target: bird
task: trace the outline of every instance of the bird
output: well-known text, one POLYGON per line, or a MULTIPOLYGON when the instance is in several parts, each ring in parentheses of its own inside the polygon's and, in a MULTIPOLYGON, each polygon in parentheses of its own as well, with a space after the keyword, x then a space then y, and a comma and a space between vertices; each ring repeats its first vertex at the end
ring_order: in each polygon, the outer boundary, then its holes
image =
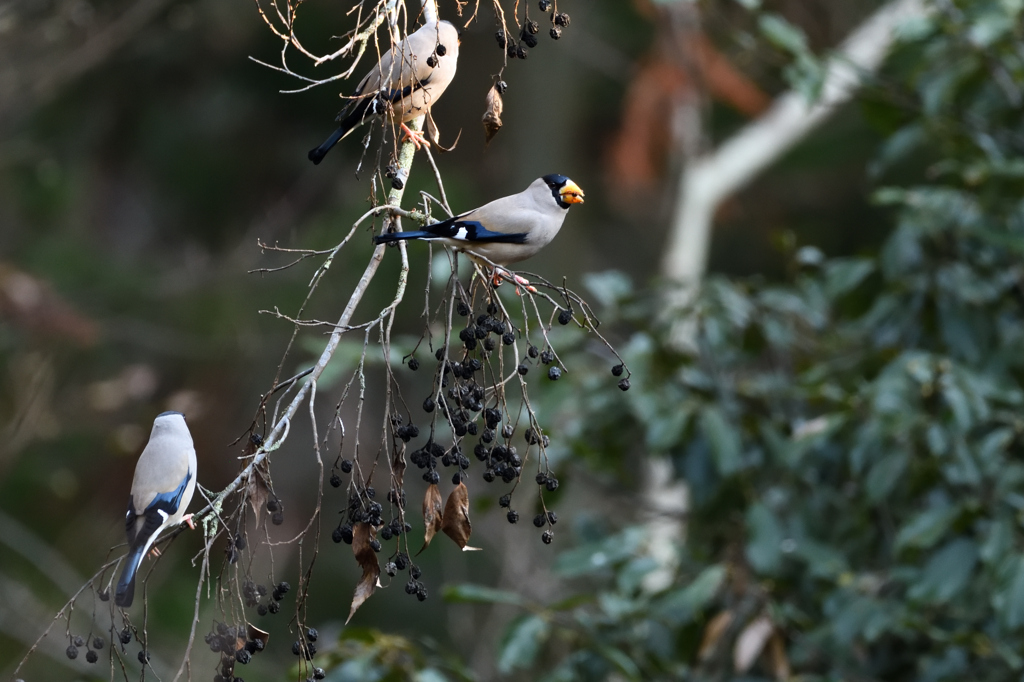
POLYGON ((133 603, 136 575, 142 561, 162 531, 175 526, 185 520, 191 525, 191 515, 186 519, 184 515, 193 495, 196 484, 197 460, 192 438, 183 414, 175 411, 165 411, 155 418, 149 441, 140 456, 135 471, 125 521, 129 551, 116 591, 115 604, 127 608, 133 603))
POLYGON ((436 9, 425 13, 426 23, 383 55, 380 60, 359 83, 349 101, 335 119, 340 125, 320 146, 307 152, 309 160, 318 165, 330 149, 365 121, 375 116, 388 115, 390 119, 399 123, 407 139, 411 138, 418 148, 424 141, 421 133, 409 130, 405 123, 426 113, 444 92, 455 76, 459 50, 459 31, 448 21, 437 21, 436 9), (399 58, 395 59, 396 47, 399 58))
MULTIPOLYGON (((481 256, 495 266, 507 266, 533 256, 553 240, 559 231, 571 205, 584 203, 584 192, 577 184, 563 174, 548 174, 534 181, 523 192, 497 199, 480 207, 442 221, 428 225, 418 231, 384 233, 373 238, 376 245, 406 240, 436 241, 472 256, 481 256)), ((529 284, 524 279, 515 277, 516 284, 529 284)), ((496 268, 494 282, 499 283, 499 272, 496 268)))

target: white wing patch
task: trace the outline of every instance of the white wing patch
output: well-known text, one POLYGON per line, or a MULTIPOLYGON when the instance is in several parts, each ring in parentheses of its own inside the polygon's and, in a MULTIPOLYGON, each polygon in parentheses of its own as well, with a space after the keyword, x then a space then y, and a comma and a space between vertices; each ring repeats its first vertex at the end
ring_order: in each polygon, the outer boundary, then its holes
POLYGON ((452 238, 454 239, 463 241, 467 239, 468 235, 468 230, 464 227, 460 227, 452 238))

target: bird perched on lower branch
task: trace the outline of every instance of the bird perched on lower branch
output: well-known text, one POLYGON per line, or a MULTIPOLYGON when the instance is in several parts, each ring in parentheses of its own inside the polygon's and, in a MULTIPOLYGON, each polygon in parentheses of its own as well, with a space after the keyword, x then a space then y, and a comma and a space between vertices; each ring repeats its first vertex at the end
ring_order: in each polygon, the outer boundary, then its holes
POLYGON ((400 124, 406 136, 418 145, 423 142, 421 134, 406 127, 404 123, 427 113, 455 77, 459 48, 458 31, 450 22, 437 20, 433 0, 424 0, 426 23, 383 55, 380 60, 359 83, 349 102, 337 116, 338 128, 322 145, 308 152, 308 158, 315 164, 319 164, 329 150, 366 120, 383 115, 400 124))
MULTIPOLYGON (((156 416, 149 441, 141 454, 136 467, 125 519, 129 551, 116 591, 115 601, 118 606, 129 607, 133 601, 137 571, 146 554, 162 531, 176 526, 183 521, 185 512, 192 498, 196 483, 197 461, 192 439, 183 415, 179 412, 168 411, 156 416)), ((191 514, 186 521, 191 525, 191 514)))
MULTIPOLYGON (((530 258, 552 241, 559 231, 570 205, 584 203, 584 191, 565 175, 550 174, 536 180, 523 192, 501 198, 450 219, 429 225, 418 231, 386 233, 374 237, 374 243, 380 244, 406 240, 420 240, 437 241, 470 255, 479 255, 498 266, 505 266, 530 258)), ((518 279, 517 283, 526 284, 518 279)))

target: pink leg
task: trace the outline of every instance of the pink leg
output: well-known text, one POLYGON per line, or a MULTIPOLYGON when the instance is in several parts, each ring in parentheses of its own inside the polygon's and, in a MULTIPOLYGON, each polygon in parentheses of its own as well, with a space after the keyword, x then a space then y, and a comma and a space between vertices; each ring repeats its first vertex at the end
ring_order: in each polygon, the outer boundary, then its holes
POLYGON ((405 123, 401 123, 400 126, 403 133, 401 140, 404 144, 405 141, 411 141, 418 151, 423 146, 429 147, 430 143, 425 139, 423 131, 414 131, 407 127, 405 123))

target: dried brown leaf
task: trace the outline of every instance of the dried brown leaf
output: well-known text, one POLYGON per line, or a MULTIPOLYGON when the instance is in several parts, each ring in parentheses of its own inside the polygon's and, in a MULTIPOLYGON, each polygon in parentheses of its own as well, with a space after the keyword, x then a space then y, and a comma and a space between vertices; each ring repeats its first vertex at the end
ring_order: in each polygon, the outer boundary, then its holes
POLYGON ((492 87, 488 92, 485 101, 485 112, 482 118, 482 122, 485 130, 485 140, 488 144, 501 128, 503 124, 501 120, 501 115, 503 111, 503 100, 496 87, 492 87))
POLYGON ((391 464, 392 474, 392 484, 395 490, 401 491, 404 486, 404 473, 407 467, 406 455, 406 449, 405 444, 400 442, 394 453, 391 464))
POLYGON ((703 638, 698 653, 698 658, 703 661, 708 659, 714 652, 720 640, 727 630, 733 619, 733 613, 730 611, 723 611, 714 616, 705 629, 703 638))
MULTIPOLYGON (((247 482, 246 489, 246 495, 253 509, 257 526, 259 525, 261 512, 266 506, 267 501, 272 493, 269 483, 269 464, 265 458, 258 466, 254 468, 247 482)), ((251 440, 245 454, 251 455, 251 440)))
POLYGON ((355 589, 349 615, 346 621, 346 625, 360 606, 371 596, 379 585, 380 569, 376 554, 370 545, 376 534, 376 529, 368 524, 361 522, 353 525, 353 551, 357 561, 363 570, 362 576, 355 589))
POLYGON ((440 132, 432 116, 432 112, 429 109, 426 116, 426 130, 428 139, 442 152, 446 153, 455 149, 461 136, 461 129, 456 138, 456 139, 450 147, 443 146, 440 142, 440 132))
POLYGON ((768 654, 771 669, 776 679, 783 681, 789 680, 792 674, 791 669, 786 652, 784 640, 780 632, 776 629, 769 643, 768 654))
POLYGON ((425 528, 424 545, 418 553, 420 553, 427 548, 438 530, 442 530, 443 517, 442 498, 437 484, 430 484, 427 488, 423 502, 423 513, 425 528))
POLYGON ((762 615, 746 625, 736 640, 733 651, 733 661, 736 672, 742 673, 748 671, 761 654, 774 631, 774 627, 768 616, 762 615))
POLYGON ((469 507, 468 490, 464 483, 460 483, 450 494, 445 505, 441 530, 447 535, 463 550, 472 550, 476 548, 467 547, 472 530, 472 525, 469 518, 469 507))
POLYGON ((270 634, 267 632, 259 629, 251 624, 247 624, 247 635, 249 640, 261 640, 265 647, 269 641, 270 634))

